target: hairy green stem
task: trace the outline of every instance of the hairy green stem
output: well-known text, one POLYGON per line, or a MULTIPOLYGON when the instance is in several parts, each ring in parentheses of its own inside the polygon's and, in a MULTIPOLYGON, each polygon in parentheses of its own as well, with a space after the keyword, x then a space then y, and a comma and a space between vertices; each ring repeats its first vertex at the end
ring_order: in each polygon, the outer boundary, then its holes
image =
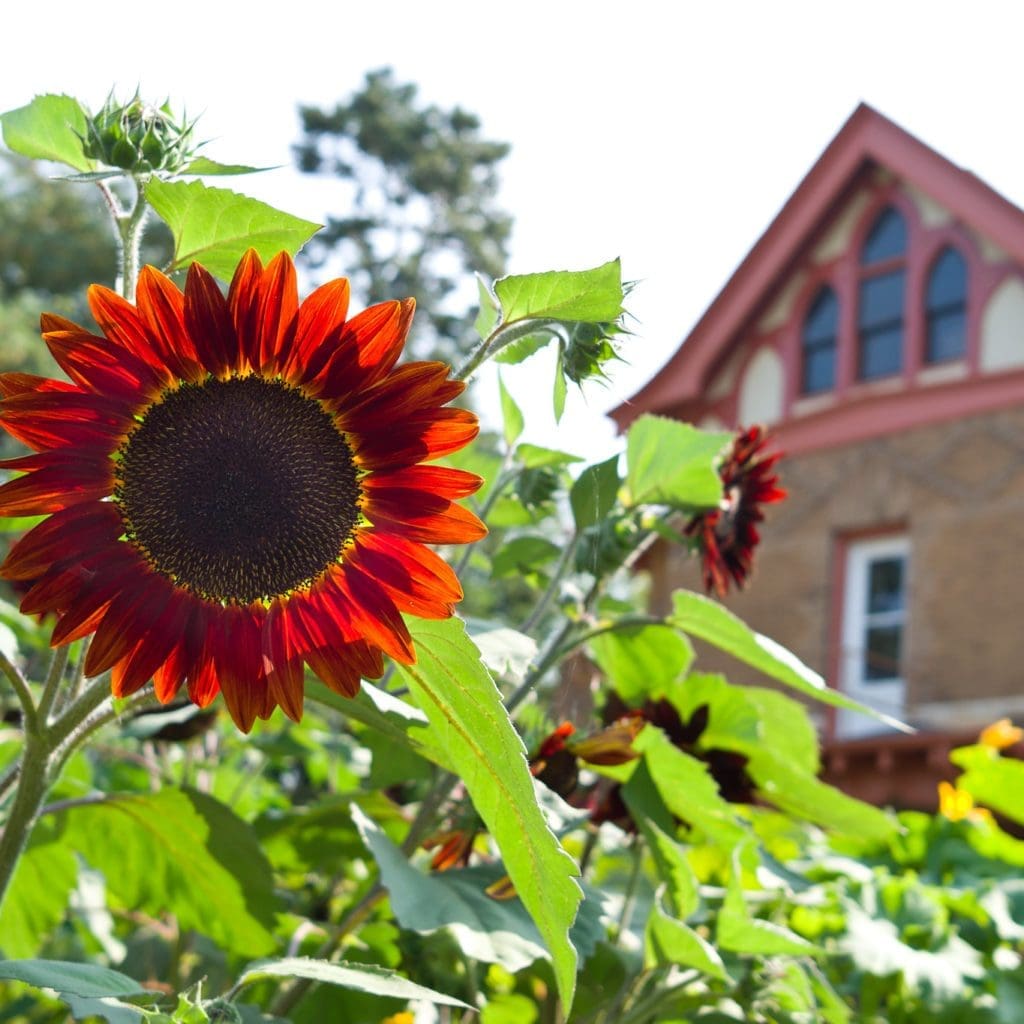
POLYGON ((42 715, 35 713, 25 721, 25 742, 16 771, 17 787, 0 839, 0 907, 19 859, 26 846, 49 789, 69 755, 91 731, 86 724, 89 718, 109 696, 109 683, 105 677, 100 677, 50 725, 42 715))
POLYGON ((569 542, 563 550, 545 590, 535 605, 534 609, 518 628, 518 632, 527 633, 539 623, 561 586, 562 581, 574 558, 578 541, 578 534, 574 533, 569 542))
POLYGON ((20 762, 17 790, 0 838, 0 908, 20 857, 25 848, 33 826, 38 816, 50 783, 49 757, 51 752, 48 748, 45 732, 26 732, 26 739, 20 762))
POLYGON ((34 729, 38 716, 29 684, 15 663, 0 651, 0 670, 10 683, 21 706, 26 730, 34 729))
POLYGON ((48 722, 52 710, 59 694, 63 677, 69 658, 69 645, 65 644, 53 649, 43 686, 43 690, 37 710, 40 722, 44 724, 48 722))
POLYGON ((512 342, 536 333, 548 333, 555 337, 559 336, 556 325, 560 322, 552 318, 521 320, 511 324, 497 326, 475 347, 462 365, 453 376, 459 380, 467 380, 488 359, 492 357, 512 342))
POLYGON ((119 252, 119 272, 118 289, 121 295, 130 302, 134 302, 139 269, 140 242, 149 208, 145 198, 145 188, 149 175, 139 175, 132 178, 135 191, 135 199, 130 209, 125 209, 107 183, 102 181, 98 183, 115 226, 119 252))

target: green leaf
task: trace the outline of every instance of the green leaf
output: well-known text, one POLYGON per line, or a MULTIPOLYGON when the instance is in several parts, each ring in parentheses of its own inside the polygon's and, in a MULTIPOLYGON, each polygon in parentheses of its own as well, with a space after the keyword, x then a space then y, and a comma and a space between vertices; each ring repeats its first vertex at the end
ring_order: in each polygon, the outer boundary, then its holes
POLYGON ((553 412, 556 423, 560 423, 562 417, 564 413, 567 394, 567 384, 564 369, 564 355, 563 346, 560 341, 553 386, 553 412))
POLYGON ((643 754, 652 777, 664 803, 675 816, 698 828, 728 850, 747 836, 747 829, 737 821, 734 808, 720 794, 718 788, 705 763, 676 748, 662 731, 647 724, 634 743, 634 748, 643 754))
POLYGON ((524 430, 524 420, 522 412, 511 395, 506 388, 499 373, 498 379, 501 407, 503 416, 504 438, 507 446, 511 449, 524 430))
POLYGON ((728 610, 705 596, 680 589, 673 594, 673 613, 665 620, 682 631, 702 639, 776 680, 820 702, 865 713, 891 727, 905 732, 910 731, 906 725, 891 717, 862 705, 836 690, 827 687, 822 677, 800 661, 796 656, 774 641, 753 631, 728 610))
POLYGON ((667 812, 657 793, 645 762, 634 773, 622 790, 623 797, 635 822, 646 840, 657 869, 659 879, 665 887, 672 913, 683 921, 697 909, 699 898, 696 876, 686 856, 685 849, 669 833, 664 826, 675 832, 671 820, 659 822, 663 812, 667 812), (652 796, 658 803, 652 815, 652 796))
POLYGON ((141 1011, 138 1007, 112 996, 95 998, 81 997, 69 994, 64 997, 74 1019, 91 1021, 95 1018, 102 1018, 110 1024, 169 1024, 173 1019, 173 1024, 205 1024, 210 1019, 204 1014, 197 1021, 195 1017, 187 1018, 170 1018, 158 1012, 153 1013, 141 1011))
POLYGON ((545 347, 558 336, 551 330, 542 330, 511 342, 498 350, 494 357, 494 362, 511 365, 519 364, 545 347))
POLYGON ((479 300, 479 310, 474 325, 481 339, 486 339, 492 332, 497 324, 500 312, 500 308, 496 299, 483 276, 477 272, 476 276, 479 300))
POLYGON ((627 480, 631 504, 663 504, 687 509, 716 507, 722 499, 722 483, 716 468, 716 462, 733 435, 729 433, 708 433, 683 422, 654 415, 643 415, 633 423, 627 434, 627 480))
POLYGON ((621 481, 617 471, 619 457, 617 453, 607 460, 584 469, 571 488, 569 496, 577 531, 581 532, 589 527, 601 523, 614 506, 621 481))
POLYGON ((435 729, 437 739, 466 786, 475 807, 500 848, 508 874, 551 951, 558 989, 568 1013, 575 985, 576 953, 567 936, 583 894, 574 879, 578 869, 548 828, 538 806, 522 740, 511 723, 498 691, 459 619, 436 621, 409 621, 418 656, 416 664, 397 669, 435 729))
MULTIPOLYGON (((979 755, 969 759, 962 756, 956 759, 966 770, 957 781, 957 786, 969 793, 978 802, 1019 823, 1024 823, 1024 762, 1009 758, 996 756, 992 749, 981 745, 975 745, 980 748, 979 755)), ((961 756, 964 751, 973 748, 963 748, 957 752, 961 756)))
POLYGON ((373 965, 347 962, 334 962, 298 957, 289 957, 276 960, 259 961, 248 965, 239 979, 236 988, 265 977, 303 978, 356 990, 370 994, 407 1000, 422 1000, 438 1005, 456 1006, 471 1009, 465 1002, 412 982, 393 971, 373 965))
POLYGON ((270 931, 276 907, 271 870, 251 828, 224 805, 203 793, 167 789, 156 793, 112 796, 100 803, 66 809, 66 840, 90 865, 104 873, 109 893, 124 907, 158 916, 173 910, 182 928, 194 928, 229 950, 256 955, 271 951, 277 944, 270 931))
POLYGON ((674 964, 691 967, 722 981, 730 980, 720 955, 711 944, 683 922, 669 916, 655 903, 648 921, 644 941, 644 964, 648 969, 659 966, 674 964))
MULTIPOLYGON (((486 963, 497 963, 512 973, 523 969, 538 959, 550 957, 536 926, 519 899, 496 900, 486 894, 486 888, 503 877, 500 864, 425 874, 411 864, 402 852, 360 808, 352 806, 352 817, 379 867, 383 885, 388 889, 391 907, 401 927, 426 935, 446 928, 467 956, 486 963)), ((585 915, 583 909, 572 931, 576 945, 592 948, 603 931, 596 919, 599 912, 596 899, 585 915), (587 929, 581 937, 579 928, 587 929)))
POLYGON ((717 929, 717 945, 724 949, 740 953, 771 955, 808 955, 820 952, 819 948, 789 929, 775 923, 753 917, 748 910, 740 880, 741 870, 740 849, 733 853, 733 868, 728 884, 725 898, 718 916, 717 929))
POLYGON ((594 637, 589 642, 593 658, 606 675, 611 685, 627 704, 638 705, 647 699, 658 699, 671 684, 686 672, 693 659, 692 647, 686 637, 672 627, 661 625, 641 625, 633 627, 613 630, 594 637))
POLYGON ((450 765, 444 753, 433 741, 426 717, 420 709, 365 681, 354 698, 342 697, 317 680, 307 679, 305 685, 306 698, 338 711, 350 718, 376 730, 382 735, 449 770, 450 765))
POLYGON ((846 906, 847 932, 840 940, 840 950, 850 956, 858 967, 867 973, 882 976, 901 971, 906 984, 914 989, 927 984, 936 996, 949 998, 963 992, 967 978, 983 978, 986 972, 981 953, 954 933, 940 949, 920 950, 903 942, 896 925, 890 920, 870 916, 854 903, 848 902, 846 906))
POLYGON ((899 824, 893 816, 871 805, 858 800, 806 773, 792 763, 787 748, 766 744, 748 755, 747 770, 761 794, 790 816, 797 817, 851 836, 860 837, 867 841, 891 839, 899 830, 899 824))
POLYGON ((259 173, 275 169, 274 167, 259 167, 237 164, 224 164, 202 156, 194 159, 178 173, 182 175, 229 176, 259 173))
POLYGON ((13 959, 0 961, 0 979, 20 981, 36 987, 54 989, 60 996, 71 995, 92 998, 108 996, 132 996, 142 994, 146 991, 133 979, 117 971, 95 964, 70 962, 44 959, 13 959))
POLYGON ((516 450, 517 459, 525 468, 530 469, 546 467, 561 467, 583 461, 583 457, 556 450, 537 446, 527 443, 521 443, 516 450))
POLYGON ((489 999, 480 1012, 480 1024, 535 1024, 538 1018, 538 1009, 536 1003, 526 996, 516 993, 501 993, 489 999))
POLYGON ((0 954, 9 957, 29 957, 40 950, 46 937, 64 920, 70 894, 76 884, 78 868, 72 847, 59 839, 47 822, 41 822, 34 830, 28 846, 19 859, 0 911, 0 954))
POLYGON ((537 643, 532 637, 498 623, 481 620, 466 620, 466 626, 473 643, 477 648, 483 663, 494 675, 506 677, 518 682, 522 680, 537 654, 537 643))
POLYGON ((76 99, 66 95, 48 94, 36 97, 27 105, 0 115, 4 142, 12 150, 26 157, 63 163, 79 171, 88 172, 94 170, 97 165, 84 154, 82 140, 87 131, 87 113, 76 99))
POLYGON ((492 561, 492 577, 497 578, 512 575, 525 575, 532 573, 559 556, 561 549, 553 543, 541 537, 527 535, 515 538, 505 543, 496 553, 492 561))
POLYGON ((502 308, 502 319, 505 324, 528 318, 549 318, 566 321, 579 321, 597 323, 615 320, 622 312, 623 293, 619 260, 614 260, 589 270, 576 272, 568 271, 556 271, 500 278, 495 284, 494 289, 502 308))
POLYGON ((146 185, 146 197, 157 213, 170 226, 174 239, 173 268, 182 269, 196 260, 224 281, 230 279, 243 254, 250 248, 256 249, 262 261, 267 262, 282 249, 293 255, 321 226, 285 213, 259 201, 225 189, 208 187, 201 182, 164 182, 154 178, 146 185))

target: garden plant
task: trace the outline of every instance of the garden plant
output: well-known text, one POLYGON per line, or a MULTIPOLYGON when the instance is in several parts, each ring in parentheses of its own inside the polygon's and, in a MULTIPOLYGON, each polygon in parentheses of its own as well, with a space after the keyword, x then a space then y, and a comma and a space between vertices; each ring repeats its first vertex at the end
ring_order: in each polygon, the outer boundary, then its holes
POLYGON ((5 146, 66 179, 61 187, 100 189, 119 245, 115 287, 89 288, 90 324, 41 309, 41 341, 54 360, 48 375, 2 367, 0 423, 21 450, 3 463, 4 594, 0 614, 0 1022, 344 1022, 348 1024, 741 1022, 1001 1022, 1024 1021, 1024 841, 1024 767, 1006 753, 1022 737, 1004 721, 952 756, 960 776, 942 790, 940 814, 896 813, 861 803, 820 781, 819 710, 860 707, 720 603, 734 587, 773 585, 755 572, 759 522, 783 499, 784 462, 760 426, 719 434, 653 415, 635 420, 617 452, 598 462, 521 440, 525 415, 498 375, 496 394, 477 384, 472 401, 503 426, 489 435, 461 396, 484 362, 517 363, 555 351, 551 397, 560 420, 568 389, 609 376, 629 348, 628 292, 618 262, 483 280, 463 365, 402 359, 417 318, 414 295, 378 295, 366 310, 351 309, 347 280, 301 285, 292 260, 319 227, 206 180, 256 171, 206 157, 191 121, 136 97, 92 111, 73 97, 48 95, 1 116, 5 146), (692 553, 697 589, 678 589, 667 615, 648 611, 641 562, 674 545, 692 553), (174 243, 167 266, 139 266, 143 232, 162 222, 174 243), (701 669, 699 649, 728 654, 732 678, 701 669))

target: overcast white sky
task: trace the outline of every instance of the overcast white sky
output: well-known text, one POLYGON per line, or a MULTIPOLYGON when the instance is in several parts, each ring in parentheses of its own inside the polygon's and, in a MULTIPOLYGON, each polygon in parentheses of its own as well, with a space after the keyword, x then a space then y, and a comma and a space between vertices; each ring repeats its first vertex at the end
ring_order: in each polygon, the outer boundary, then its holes
MULTIPOLYGON (((501 5, 476 2, 362 2, 219 3, 213 0, 102 6, 62 0, 7 5, 0 30, 0 111, 22 105, 37 93, 65 91, 97 107, 112 84, 204 112, 200 135, 217 139, 205 151, 214 158, 259 164, 287 164, 298 132, 296 103, 329 104, 358 87, 366 70, 391 64, 400 80, 415 81, 425 100, 466 107, 481 116, 487 136, 514 145, 504 166, 502 202, 516 216, 511 272, 590 267, 619 255, 626 278, 641 281, 628 302, 638 322, 612 387, 589 389, 586 402, 571 401, 561 435, 553 434, 547 383, 531 365, 510 379, 512 389, 528 409, 530 439, 600 457, 614 436, 602 412, 630 395, 668 358, 855 106, 863 99, 1018 203, 1024 204, 1023 80, 1021 71, 1024 7, 1014 2, 782 2, 702 3, 524 0, 501 5)), ((223 182, 316 221, 325 214, 324 194, 289 169, 223 182)))

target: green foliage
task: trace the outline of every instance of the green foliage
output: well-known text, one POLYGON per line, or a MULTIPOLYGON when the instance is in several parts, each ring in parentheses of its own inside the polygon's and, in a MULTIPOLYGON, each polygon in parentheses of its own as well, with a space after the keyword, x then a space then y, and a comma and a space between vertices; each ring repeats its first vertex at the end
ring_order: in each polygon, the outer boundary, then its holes
POLYGON ((614 260, 589 270, 576 272, 561 271, 505 277, 495 282, 494 293, 500 305, 502 323, 506 325, 529 319, 548 319, 564 322, 602 323, 617 320, 623 311, 623 294, 619 260, 614 260))
POLYGON ((104 872, 109 891, 120 906, 158 916, 173 909, 182 926, 203 932, 226 949, 252 955, 269 953, 275 946, 269 930, 273 924, 274 900, 270 868, 251 830, 225 806, 200 792, 167 790, 151 795, 136 794, 110 797, 101 802, 66 810, 66 841, 92 866, 104 872))
POLYGON ((206 186, 200 182, 165 182, 155 178, 146 185, 145 196, 156 212, 170 227, 174 240, 173 268, 183 269, 196 260, 221 279, 229 280, 246 249, 254 248, 265 263, 281 249, 293 254, 318 230, 319 225, 284 213, 259 201, 228 190, 206 186))
POLYGON ((703 432, 686 423, 650 415, 639 417, 630 428, 627 437, 627 480, 632 504, 664 504, 674 508, 690 509, 716 506, 721 498, 721 483, 712 460, 721 453, 731 438, 729 434, 703 432))
POLYGON ((331 108, 299 107, 303 134, 295 149, 298 166, 303 172, 336 176, 349 187, 342 215, 331 215, 304 255, 315 269, 337 258, 352 281, 357 301, 364 305, 388 296, 415 296, 421 311, 414 340, 417 355, 454 359, 470 343, 463 327, 469 300, 459 287, 475 271, 496 278, 504 269, 513 219, 497 205, 498 168, 510 147, 483 138, 479 118, 458 106, 449 110, 419 101, 416 86, 398 82, 389 68, 370 72, 359 90, 331 108))
MULTIPOLYGON (((410 1004, 433 1003, 444 1022, 610 1024, 753 1022, 757 1024, 1017 1024, 1024 1005, 1024 843, 999 824, 1024 825, 1023 769, 989 737, 952 755, 961 774, 938 815, 887 813, 825 785, 809 703, 856 707, 793 656, 708 598, 678 590, 667 615, 649 614, 636 568, 657 538, 679 539, 679 518, 722 502, 718 464, 730 438, 666 419, 642 416, 628 432, 624 481, 617 454, 590 465, 558 448, 523 444, 524 412, 499 382, 503 430, 446 460, 485 479, 469 502, 492 533, 456 560, 466 618, 409 623, 418 656, 347 699, 308 677, 301 723, 272 719, 242 738, 217 708, 145 708, 146 694, 86 708, 56 673, 56 726, 38 718, 50 631, 1 601, 0 820, 9 828, 38 744, 55 738, 71 706, 86 723, 54 762, 52 785, 0 909, 0 953, 0 1002, 0 1023, 45 1024, 71 1016, 124 1024, 248 1024, 404 1021, 410 1004), (701 670, 693 638, 723 650, 772 686, 739 685, 701 670)), ((428 281, 425 302, 444 316, 457 274, 430 261, 455 250, 493 276, 477 245, 503 258, 503 229, 487 240, 486 202, 469 215, 466 196, 493 200, 493 172, 505 149, 482 141, 472 115, 415 107, 415 91, 380 73, 333 115, 307 110, 305 163, 360 181, 354 155, 380 162, 394 203, 434 212, 415 228, 434 248, 377 268, 367 233, 397 222, 350 224, 367 277, 428 281), (351 167, 332 147, 350 143, 351 167)), ((556 341, 555 405, 560 408, 568 383, 602 377, 617 353, 624 292, 616 260, 588 271, 527 274, 480 285, 479 346, 465 372, 492 355, 513 363, 556 341)), ((88 248, 93 215, 61 185, 45 199, 35 171, 17 167, 5 179, 0 223, 32 243, 0 239, 0 320, 10 355, 34 367, 41 351, 30 318, 42 296, 59 311, 110 250, 88 248), (56 255, 62 237, 81 254, 81 267, 56 255)), ((196 257, 226 277, 244 248, 295 250, 315 227, 221 189, 169 180, 171 165, 145 149, 155 124, 116 121, 152 206, 172 227, 176 268, 196 257)), ((81 165, 84 109, 66 97, 47 97, 3 117, 4 137, 23 152, 65 161, 88 178, 109 173, 81 165)), ((254 168, 186 157, 181 142, 178 174, 241 174, 254 168)), ((70 646, 70 677, 86 645, 70 646)))
POLYGON ((84 151, 83 140, 87 133, 88 113, 77 100, 65 95, 49 94, 35 97, 28 105, 0 115, 4 143, 13 151, 29 158, 62 163, 85 173, 95 169, 95 163, 84 151))
POLYGON ((417 664, 398 668, 440 738, 452 765, 462 778, 477 811, 499 846, 507 871, 552 953, 560 995, 570 1005, 575 983, 576 953, 567 936, 583 894, 573 878, 579 871, 551 833, 538 809, 523 747, 500 700, 500 696, 460 622, 452 621, 436 623, 418 623, 412 630, 419 654, 417 664))

